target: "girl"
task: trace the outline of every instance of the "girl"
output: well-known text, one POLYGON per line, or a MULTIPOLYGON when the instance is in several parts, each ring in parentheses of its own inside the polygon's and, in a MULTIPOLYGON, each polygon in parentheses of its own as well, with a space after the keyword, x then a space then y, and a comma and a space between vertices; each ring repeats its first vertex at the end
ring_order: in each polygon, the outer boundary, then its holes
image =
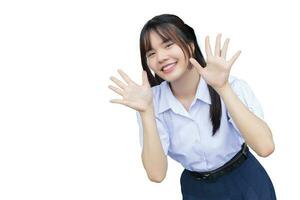
POLYGON ((163 14, 153 18, 144 25, 140 37, 140 51, 143 70, 142 79, 142 85, 135 83, 126 73, 119 69, 119 73, 126 83, 125 83, 112 76, 111 80, 119 86, 119 88, 110 85, 109 88, 121 95, 124 99, 114 99, 110 102, 122 104, 136 110, 140 133, 140 141, 142 148, 142 162, 150 181, 160 182, 165 178, 167 171, 167 155, 179 162, 184 168, 180 180, 182 196, 186 200, 215 200, 272 200, 276 199, 274 188, 270 178, 264 168, 249 150, 248 145, 258 156, 266 157, 274 151, 274 144, 271 131, 267 124, 263 121, 263 112, 259 102, 249 86, 245 81, 229 75, 232 66, 242 51, 239 51, 228 60, 226 56, 229 40, 225 40, 223 47, 221 49, 221 34, 217 35, 214 52, 212 52, 208 35, 205 41, 206 61, 205 61, 198 45, 194 30, 175 15, 163 14))

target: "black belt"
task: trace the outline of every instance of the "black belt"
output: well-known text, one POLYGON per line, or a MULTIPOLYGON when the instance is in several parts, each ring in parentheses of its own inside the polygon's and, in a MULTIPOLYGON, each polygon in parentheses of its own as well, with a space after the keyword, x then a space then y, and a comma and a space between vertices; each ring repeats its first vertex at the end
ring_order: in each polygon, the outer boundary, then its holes
POLYGON ((242 148, 234 157, 222 166, 214 170, 206 172, 199 172, 191 171, 186 169, 188 172, 198 180, 211 180, 221 176, 227 173, 240 166, 247 158, 247 154, 249 150, 248 146, 245 144, 247 143, 243 143, 242 148))

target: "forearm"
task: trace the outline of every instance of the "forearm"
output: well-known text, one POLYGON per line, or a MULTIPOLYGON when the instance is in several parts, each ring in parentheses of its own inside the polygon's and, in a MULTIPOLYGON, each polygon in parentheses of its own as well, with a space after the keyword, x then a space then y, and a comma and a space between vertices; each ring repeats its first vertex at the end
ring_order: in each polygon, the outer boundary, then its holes
POLYGON ((149 110, 140 113, 142 119, 143 131, 143 140, 142 161, 145 169, 150 180, 157 182, 160 182, 165 178, 167 169, 167 158, 163 150, 158 133, 155 118, 154 109, 152 105, 149 110))
POLYGON ((234 92, 228 82, 225 86, 220 89, 216 90, 225 103, 226 107, 232 118, 237 127, 241 133, 246 142, 259 156, 266 157, 274 151, 274 144, 272 134, 270 129, 267 124, 248 109, 238 97, 234 92))

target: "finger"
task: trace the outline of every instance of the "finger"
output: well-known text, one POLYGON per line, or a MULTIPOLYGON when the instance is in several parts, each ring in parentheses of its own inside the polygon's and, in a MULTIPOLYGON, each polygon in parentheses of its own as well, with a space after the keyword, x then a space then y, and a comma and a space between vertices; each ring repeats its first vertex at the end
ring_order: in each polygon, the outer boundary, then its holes
POLYGON ((131 108, 133 108, 133 104, 131 102, 121 99, 113 99, 109 101, 112 103, 116 103, 121 104, 127 106, 131 108))
POLYGON ((193 58, 191 58, 189 59, 191 63, 197 70, 200 75, 204 74, 203 73, 203 67, 197 62, 198 61, 193 58))
POLYGON ((110 102, 113 103, 124 104, 123 100, 121 99, 111 99, 110 102))
POLYGON ((220 32, 217 36, 216 40, 215 51, 215 56, 218 56, 219 58, 220 54, 220 46, 221 40, 220 42, 221 38, 221 34, 220 32))
POLYGON ((226 56, 228 47, 229 39, 227 38, 224 43, 223 47, 221 51, 221 57, 225 59, 226 61, 226 56))
POLYGON ((116 78, 112 76, 111 78, 110 76, 110 80, 111 80, 115 83, 121 88, 123 89, 127 86, 125 84, 116 78))
POLYGON ((130 79, 130 78, 123 70, 119 69, 117 70, 118 72, 125 81, 125 82, 129 84, 134 82, 130 79))
POLYGON ((146 71, 143 70, 142 75, 142 84, 145 85, 149 85, 149 83, 146 71))
POLYGON ((240 50, 230 59, 229 64, 230 68, 239 56, 241 54, 241 50, 240 50))
POLYGON ((108 88, 109 88, 117 93, 122 96, 123 96, 123 91, 120 89, 111 85, 109 85, 108 88))
POLYGON ((212 54, 212 53, 209 40, 209 36, 206 36, 205 43, 205 49, 207 57, 207 58, 213 55, 212 54))

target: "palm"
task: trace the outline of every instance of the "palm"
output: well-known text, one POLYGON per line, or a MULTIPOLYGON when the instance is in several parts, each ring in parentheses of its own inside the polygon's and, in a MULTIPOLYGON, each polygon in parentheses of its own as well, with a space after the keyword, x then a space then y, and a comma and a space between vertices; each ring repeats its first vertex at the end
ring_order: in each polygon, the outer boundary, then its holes
POLYGON ((111 89, 123 97, 123 99, 112 99, 111 102, 113 103, 117 103, 125 105, 137 111, 144 111, 151 105, 152 101, 152 91, 147 79, 146 75, 143 71, 143 81, 142 85, 139 85, 130 79, 128 75, 121 70, 118 70, 118 71, 127 84, 125 84, 121 81, 114 77, 111 77, 111 80, 119 86, 119 88, 110 85, 109 88, 111 89))
POLYGON ((228 78, 229 72, 228 68, 226 67, 227 63, 224 60, 217 57, 208 57, 206 66, 203 70, 205 74, 204 73, 203 77, 208 84, 213 86, 214 87, 220 87, 226 82, 228 78))
POLYGON ((220 49, 220 42, 221 34, 218 34, 216 41, 215 51, 215 55, 212 54, 208 36, 206 37, 205 46, 206 53, 207 57, 207 62, 206 60, 207 65, 204 68, 193 58, 190 59, 191 62, 196 68, 199 73, 209 85, 216 89, 220 88, 226 84, 227 83, 231 68, 233 64, 238 57, 242 51, 238 51, 229 61, 226 61, 226 56, 229 40, 229 39, 226 40, 222 49, 220 49))
POLYGON ((130 84, 125 88, 124 92, 125 90, 123 97, 123 101, 129 103, 128 106, 136 110, 140 111, 144 111, 151 102, 152 100, 152 93, 151 89, 147 87, 142 85, 142 86, 135 84, 130 84))

